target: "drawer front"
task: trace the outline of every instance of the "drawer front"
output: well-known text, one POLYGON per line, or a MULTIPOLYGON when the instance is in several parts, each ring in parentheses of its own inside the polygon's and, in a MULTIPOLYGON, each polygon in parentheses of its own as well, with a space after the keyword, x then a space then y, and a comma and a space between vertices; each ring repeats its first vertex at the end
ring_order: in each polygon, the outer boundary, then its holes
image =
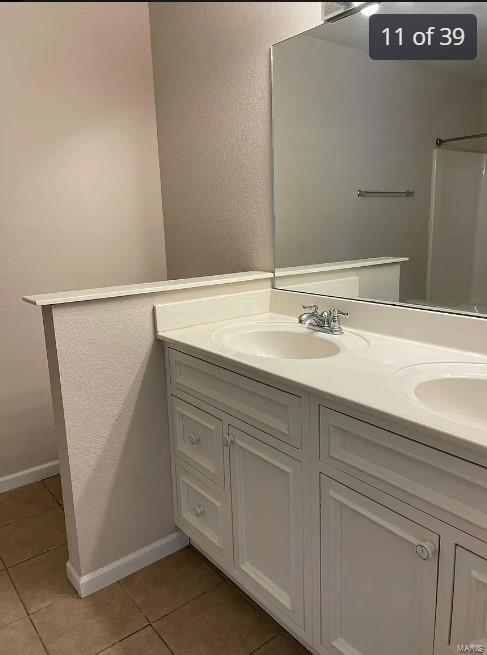
POLYGON ((219 485, 224 486, 225 481, 224 474, 223 425, 221 420, 202 410, 176 397, 171 397, 171 404, 173 431, 173 444, 174 454, 179 458, 185 461, 219 485))
MULTIPOLYGON (((394 494, 394 489, 404 492, 418 501, 417 506, 422 507, 421 500, 485 531, 487 527, 487 470, 481 467, 361 421, 320 406, 320 460, 341 469, 380 488, 380 482, 385 483, 385 491, 394 494)), ((448 521, 447 516, 438 516, 448 521)))
POLYGON ((233 565, 232 526, 231 507, 229 494, 194 474, 190 473, 176 464, 175 469, 178 518, 179 527, 191 538, 205 546, 227 562, 233 565))
POLYGON ((301 448, 301 397, 275 388, 180 352, 170 349, 169 354, 171 384, 178 389, 194 394, 251 424, 273 435, 296 448, 301 448))

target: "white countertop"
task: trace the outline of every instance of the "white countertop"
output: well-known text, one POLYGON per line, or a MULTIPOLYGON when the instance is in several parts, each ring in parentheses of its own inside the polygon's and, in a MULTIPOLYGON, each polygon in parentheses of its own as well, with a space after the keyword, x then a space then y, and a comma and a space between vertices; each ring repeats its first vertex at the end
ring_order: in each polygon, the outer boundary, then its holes
POLYGON ((338 403, 342 402, 416 429, 421 433, 430 434, 444 441, 482 454, 483 462, 487 452, 487 432, 480 424, 460 422, 435 413, 417 402, 413 402, 395 388, 407 367, 437 363, 487 365, 487 356, 359 330, 346 330, 343 336, 322 335, 344 348, 337 356, 321 359, 284 359, 248 355, 233 351, 219 341, 215 333, 225 327, 253 323, 262 324, 277 323, 296 327, 296 319, 284 315, 267 313, 161 332, 156 336, 167 343, 197 351, 202 357, 206 354, 211 357, 249 367, 254 371, 270 375, 305 389, 328 397, 338 403))

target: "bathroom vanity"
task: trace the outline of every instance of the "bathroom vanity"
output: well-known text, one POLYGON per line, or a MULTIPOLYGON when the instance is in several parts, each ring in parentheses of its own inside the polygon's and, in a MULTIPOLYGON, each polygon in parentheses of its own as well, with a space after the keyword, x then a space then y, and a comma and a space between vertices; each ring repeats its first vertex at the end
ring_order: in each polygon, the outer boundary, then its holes
POLYGON ((158 335, 165 341, 175 520, 190 541, 310 649, 323 655, 446 655, 466 646, 487 646, 487 468, 481 441, 487 446, 487 434, 474 414, 462 431, 460 416, 446 418, 424 400, 416 406, 408 396, 408 385, 435 384, 442 376, 425 374, 425 354, 429 351, 428 365, 441 372, 442 361, 486 375, 486 359, 468 353, 411 342, 351 329, 339 336, 324 335, 297 325, 291 316, 268 314, 166 331, 158 335))

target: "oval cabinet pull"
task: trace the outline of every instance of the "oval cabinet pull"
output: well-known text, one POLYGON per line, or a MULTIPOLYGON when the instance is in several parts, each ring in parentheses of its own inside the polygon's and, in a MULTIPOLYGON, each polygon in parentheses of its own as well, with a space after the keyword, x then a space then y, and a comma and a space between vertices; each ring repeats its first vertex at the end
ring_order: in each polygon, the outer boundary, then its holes
POLYGON ((235 440, 234 436, 232 435, 224 435, 223 438, 223 443, 225 447, 229 447, 235 440))
POLYGON ((205 508, 203 505, 199 504, 198 504, 193 507, 193 512, 196 517, 198 517, 202 516, 205 512, 205 508))
POLYGON ((421 542, 416 545, 416 553, 419 558, 425 561, 431 560, 433 558, 435 551, 435 545, 428 541, 424 541, 426 542, 421 542))
POLYGON ((201 439, 199 435, 190 434, 188 438, 190 443, 190 444, 195 445, 200 442, 201 439))

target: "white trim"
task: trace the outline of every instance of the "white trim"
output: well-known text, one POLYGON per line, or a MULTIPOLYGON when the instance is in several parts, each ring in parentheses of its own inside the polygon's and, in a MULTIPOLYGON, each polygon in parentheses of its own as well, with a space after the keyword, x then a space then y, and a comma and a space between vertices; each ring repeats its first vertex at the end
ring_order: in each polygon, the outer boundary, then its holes
POLYGON ((400 263, 409 261, 409 257, 378 257, 374 258, 341 261, 310 265, 306 265, 291 267, 287 267, 276 269, 275 273, 275 277, 283 277, 297 275, 302 275, 315 273, 358 268, 367 267, 372 267, 400 263))
POLYGON ((168 536, 152 543, 86 575, 80 577, 69 560, 66 565, 67 577, 81 598, 86 597, 135 572, 187 546, 189 542, 188 537, 180 531, 176 531, 168 536))
POLYGON ((137 284, 100 288, 25 296, 22 298, 27 303, 40 306, 79 302, 93 300, 163 292, 202 287, 212 287, 217 285, 239 283, 270 279, 274 277, 271 272, 250 271, 243 272, 183 279, 169 280, 158 282, 137 284))
POLYGON ((7 476, 0 477, 0 493, 2 493, 53 476, 59 473, 59 462, 56 460, 38 466, 23 470, 7 476))

